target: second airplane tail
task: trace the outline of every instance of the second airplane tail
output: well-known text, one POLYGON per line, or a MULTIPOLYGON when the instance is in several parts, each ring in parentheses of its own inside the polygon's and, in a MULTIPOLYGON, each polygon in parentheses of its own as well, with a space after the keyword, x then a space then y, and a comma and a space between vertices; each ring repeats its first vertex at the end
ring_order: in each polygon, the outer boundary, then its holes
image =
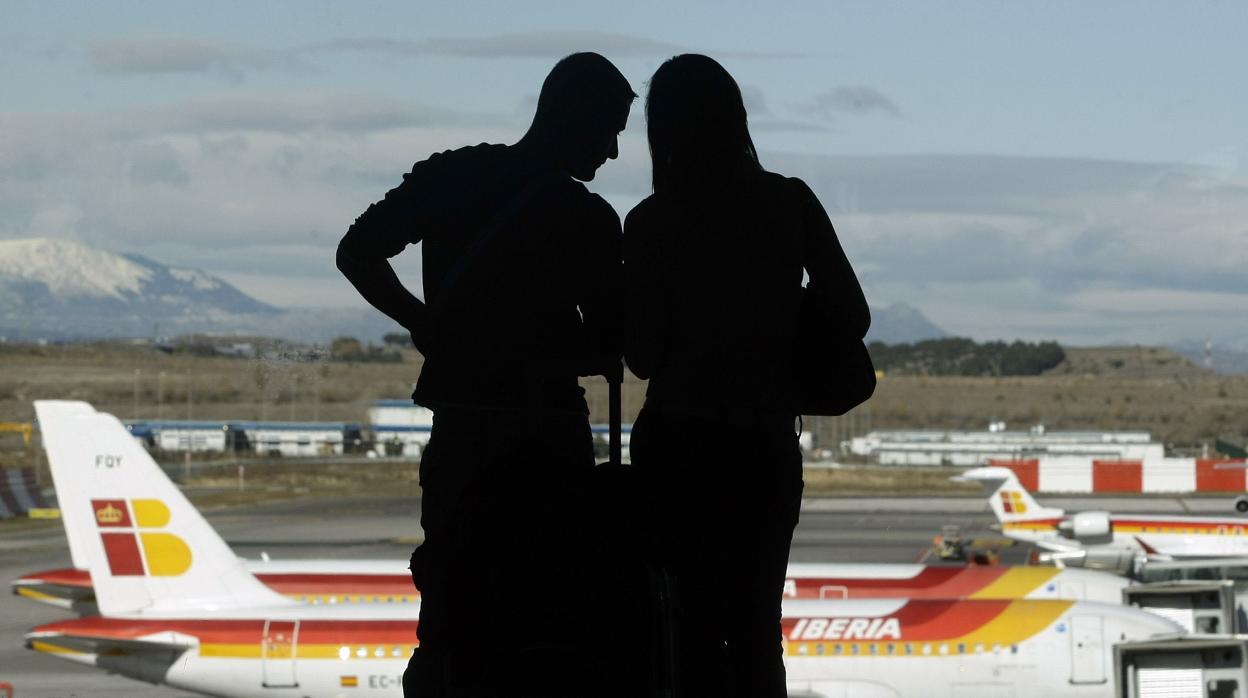
POLYGON ((1003 523, 1008 523, 1038 519, 1060 518, 1064 513, 1062 509, 1042 507, 1022 485, 1013 471, 1005 467, 993 466, 970 469, 956 478, 960 481, 979 481, 989 494, 989 503, 998 520, 1003 523))

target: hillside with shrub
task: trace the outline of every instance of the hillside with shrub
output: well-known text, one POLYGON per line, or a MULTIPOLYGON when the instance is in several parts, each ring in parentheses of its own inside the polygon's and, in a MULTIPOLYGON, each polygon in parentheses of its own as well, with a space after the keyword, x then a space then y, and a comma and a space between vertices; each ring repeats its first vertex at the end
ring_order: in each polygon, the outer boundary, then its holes
POLYGON ((1012 342, 994 341, 979 343, 967 338, 952 337, 924 340, 912 343, 886 344, 873 341, 868 348, 876 368, 887 373, 941 376, 1030 376, 1039 375, 1056 367, 1065 360, 1066 354, 1063 348, 1055 342, 1012 342))

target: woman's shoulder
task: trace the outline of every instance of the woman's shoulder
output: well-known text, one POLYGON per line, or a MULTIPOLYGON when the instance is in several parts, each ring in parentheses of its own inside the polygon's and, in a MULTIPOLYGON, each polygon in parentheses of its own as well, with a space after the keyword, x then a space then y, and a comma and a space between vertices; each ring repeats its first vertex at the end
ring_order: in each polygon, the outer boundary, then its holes
POLYGON ((803 199, 812 195, 810 187, 800 178, 787 176, 762 169, 757 175, 756 186, 774 196, 797 198, 803 199))
POLYGON ((625 228, 634 228, 652 223, 656 217, 660 215, 663 208, 660 198, 655 194, 651 194, 632 208, 626 216, 624 224, 625 228))

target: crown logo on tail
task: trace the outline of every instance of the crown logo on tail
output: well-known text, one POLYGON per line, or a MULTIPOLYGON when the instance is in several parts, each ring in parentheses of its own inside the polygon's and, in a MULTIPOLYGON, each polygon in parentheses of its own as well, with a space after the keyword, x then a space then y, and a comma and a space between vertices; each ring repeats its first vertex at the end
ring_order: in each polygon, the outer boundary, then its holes
POLYGON ((120 523, 124 517, 124 513, 110 503, 101 508, 96 510, 95 515, 98 523, 108 525, 120 523))

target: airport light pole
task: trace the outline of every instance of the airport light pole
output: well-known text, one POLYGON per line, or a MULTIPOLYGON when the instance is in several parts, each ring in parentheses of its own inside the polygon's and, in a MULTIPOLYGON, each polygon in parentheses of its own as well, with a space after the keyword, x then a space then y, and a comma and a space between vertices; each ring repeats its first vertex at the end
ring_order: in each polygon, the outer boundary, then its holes
POLYGON ((312 374, 313 411, 313 421, 319 421, 319 367, 314 367, 312 374))
POLYGON ((184 462, 184 483, 189 483, 190 478, 191 462, 192 435, 189 422, 191 421, 193 412, 192 403, 192 375, 189 367, 186 372, 187 419, 188 423, 186 431, 186 448, 184 462))

